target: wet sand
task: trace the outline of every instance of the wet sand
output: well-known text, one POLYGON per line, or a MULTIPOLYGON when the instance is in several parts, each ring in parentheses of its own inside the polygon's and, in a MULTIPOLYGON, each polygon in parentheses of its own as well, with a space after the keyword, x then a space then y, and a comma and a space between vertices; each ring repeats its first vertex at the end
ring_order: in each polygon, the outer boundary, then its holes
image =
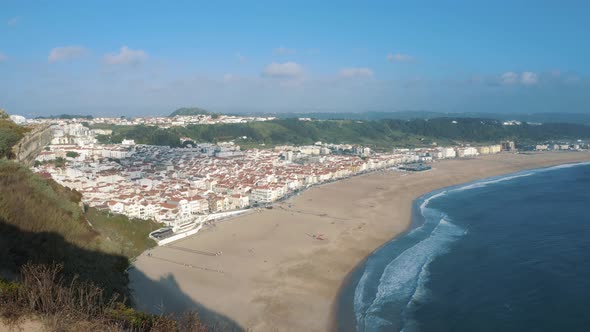
POLYGON ((467 160, 448 160, 434 163, 432 170, 420 173, 380 172, 348 179, 314 188, 284 202, 277 203, 272 210, 262 210, 219 223, 214 227, 208 227, 193 237, 151 250, 151 257, 145 253, 138 257, 130 274, 138 307, 150 311, 190 309, 196 303, 235 322, 245 329, 253 331, 325 331, 330 329, 334 302, 345 278, 367 255, 408 228, 411 222, 412 202, 418 197, 433 190, 478 179, 527 169, 579 161, 590 161, 590 152, 554 152, 556 153, 502 154, 467 160), (174 297, 154 293, 139 280, 146 277, 155 281, 169 280, 194 302, 175 303, 174 297), (221 256, 208 254, 221 252, 221 256))

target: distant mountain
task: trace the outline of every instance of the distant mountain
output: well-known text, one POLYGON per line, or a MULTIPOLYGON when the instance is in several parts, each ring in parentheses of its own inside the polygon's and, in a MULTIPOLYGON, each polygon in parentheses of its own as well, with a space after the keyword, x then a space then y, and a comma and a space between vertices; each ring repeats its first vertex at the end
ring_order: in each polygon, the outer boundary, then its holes
POLYGON ((189 108, 180 108, 176 110, 169 115, 169 117, 180 116, 202 115, 213 114, 203 109, 196 107, 191 107, 189 108))

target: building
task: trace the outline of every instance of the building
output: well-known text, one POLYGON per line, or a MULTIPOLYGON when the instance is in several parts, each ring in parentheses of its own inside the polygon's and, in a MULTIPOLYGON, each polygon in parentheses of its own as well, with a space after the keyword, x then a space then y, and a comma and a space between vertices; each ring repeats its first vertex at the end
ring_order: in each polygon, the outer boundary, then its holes
POLYGON ((440 148, 441 156, 441 158, 446 159, 451 158, 455 158, 456 156, 456 150, 450 147, 442 147, 444 148, 440 148))
POLYGON ((484 155, 490 154, 490 150, 489 146, 480 146, 482 147, 478 147, 477 149, 479 153, 479 154, 484 155))
POLYGON ((499 144, 495 144, 497 145, 491 145, 489 146, 490 152, 490 154, 500 153, 502 149, 501 145, 499 144))
POLYGON ((504 151, 514 151, 515 149, 515 145, 514 141, 505 141, 501 143, 501 150, 504 151))

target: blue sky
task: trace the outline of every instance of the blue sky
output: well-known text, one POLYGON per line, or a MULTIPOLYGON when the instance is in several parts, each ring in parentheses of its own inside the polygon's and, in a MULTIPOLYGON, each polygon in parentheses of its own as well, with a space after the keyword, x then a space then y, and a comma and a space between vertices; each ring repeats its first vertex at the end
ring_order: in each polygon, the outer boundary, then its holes
POLYGON ((217 111, 308 111, 425 110, 451 112, 590 112, 590 44, 587 40, 590 28, 587 18, 590 8, 588 1, 234 1, 0 1, 0 106, 14 114, 37 115, 64 113, 91 113, 97 115, 135 115, 166 114, 177 107, 198 106, 217 111))

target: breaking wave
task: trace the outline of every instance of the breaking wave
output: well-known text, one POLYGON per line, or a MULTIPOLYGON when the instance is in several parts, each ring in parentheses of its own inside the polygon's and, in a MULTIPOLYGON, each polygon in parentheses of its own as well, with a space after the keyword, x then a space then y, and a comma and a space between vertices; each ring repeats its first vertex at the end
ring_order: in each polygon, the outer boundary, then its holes
POLYGON ((423 218, 423 223, 415 227, 404 235, 391 241, 368 258, 365 264, 363 273, 355 289, 353 303, 358 331, 398 331, 411 332, 418 331, 417 323, 412 319, 412 311, 417 304, 426 300, 428 296, 429 265, 439 256, 447 252, 451 244, 468 232, 456 225, 441 211, 428 207, 432 201, 454 192, 462 192, 524 177, 550 170, 572 167, 589 163, 568 164, 520 172, 502 176, 489 178, 432 192, 417 200, 418 211, 423 218), (397 253, 393 258, 390 253, 397 253))

